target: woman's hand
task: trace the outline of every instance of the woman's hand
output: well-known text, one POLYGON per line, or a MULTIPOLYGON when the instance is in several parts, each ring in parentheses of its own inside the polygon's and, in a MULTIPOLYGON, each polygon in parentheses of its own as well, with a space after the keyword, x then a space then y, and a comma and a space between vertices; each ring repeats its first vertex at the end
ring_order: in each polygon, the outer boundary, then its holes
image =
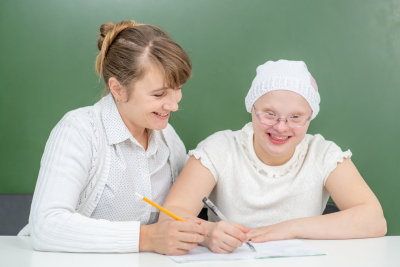
POLYGON ((201 219, 195 219, 185 218, 185 222, 170 220, 165 220, 149 225, 142 225, 140 231, 139 251, 153 251, 161 254, 174 255, 181 255, 186 254, 200 243, 204 241, 208 231, 206 227, 201 224, 201 219))
POLYGON ((248 241, 246 234, 250 229, 238 224, 225 222, 226 221, 215 222, 217 223, 203 221, 203 224, 207 225, 208 230, 208 234, 205 240, 202 245, 206 246, 212 251, 216 253, 230 253, 236 249, 236 248, 241 246, 244 242, 248 241))
POLYGON ((264 226, 252 229, 246 234, 249 240, 255 243, 259 243, 269 241, 292 239, 296 238, 295 229, 294 231, 295 221, 291 220, 267 226, 264 226))

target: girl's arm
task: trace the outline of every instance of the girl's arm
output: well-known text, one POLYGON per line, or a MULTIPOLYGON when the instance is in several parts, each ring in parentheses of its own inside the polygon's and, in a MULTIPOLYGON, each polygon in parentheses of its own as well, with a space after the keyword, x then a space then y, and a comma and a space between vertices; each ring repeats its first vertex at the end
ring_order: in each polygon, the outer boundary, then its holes
POLYGON ((365 182, 350 159, 345 158, 343 162, 338 164, 328 177, 325 186, 332 198, 339 208, 339 212, 313 217, 295 219, 272 225, 252 229, 247 236, 254 242, 262 242, 274 240, 297 238, 322 239, 339 239, 360 238, 377 237, 384 236, 387 230, 386 221, 383 214, 382 208, 377 198, 365 182))
MULTIPOLYGON (((172 187, 163 206, 175 213, 179 216, 193 218, 198 215, 203 206, 202 198, 209 195, 216 184, 215 180, 212 174, 207 168, 203 166, 199 160, 192 156, 188 161, 177 180, 172 187)), ((247 240, 245 233, 247 229, 237 224, 231 224, 223 221, 216 223, 203 221, 202 224, 206 226, 208 230, 208 234, 206 239, 202 244, 209 247, 212 251, 220 253, 227 253, 231 252, 247 240)), ((166 215, 161 213, 159 221, 172 220, 166 215)))

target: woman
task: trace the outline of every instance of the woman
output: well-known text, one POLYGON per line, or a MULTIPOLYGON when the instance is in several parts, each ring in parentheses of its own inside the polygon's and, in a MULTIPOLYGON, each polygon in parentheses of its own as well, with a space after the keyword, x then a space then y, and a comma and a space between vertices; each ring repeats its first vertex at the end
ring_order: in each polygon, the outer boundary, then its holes
POLYGON ((181 254, 186 253, 204 239, 207 230, 195 220, 189 220, 185 222, 167 222, 155 223, 158 218, 158 211, 135 196, 135 191, 162 204, 168 191, 187 159, 184 145, 168 122, 170 114, 178 109, 178 104, 181 99, 181 87, 191 76, 191 63, 183 49, 158 27, 152 25, 138 24, 133 21, 123 21, 116 24, 108 23, 101 25, 98 42, 99 54, 96 61, 96 70, 104 80, 108 94, 95 105, 78 109, 67 113, 52 131, 43 154, 39 175, 33 199, 28 227, 22 231, 21 235, 30 232, 34 248, 38 250, 78 252, 124 252, 153 251, 166 254, 181 254))
MULTIPOLYGON (((246 97, 246 110, 252 114, 252 123, 248 123, 239 131, 223 131, 215 133, 199 144, 196 149, 189 152, 191 156, 177 181, 173 186, 165 202, 165 207, 182 216, 195 216, 203 206, 201 199, 207 195, 228 219, 236 223, 218 222, 203 222, 209 233, 202 244, 219 253, 229 253, 246 241, 260 242, 293 238, 336 239, 373 237, 382 236, 386 233, 386 222, 379 202, 363 179, 350 159, 351 151, 343 152, 335 143, 325 140, 320 134, 312 135, 306 134, 310 121, 316 117, 319 111, 320 98, 317 85, 304 63, 300 61, 280 60, 276 62, 269 61, 257 68, 257 74, 246 97), (341 211, 321 216, 330 195, 341 211)), ((159 218, 166 222, 165 215, 159 218)))

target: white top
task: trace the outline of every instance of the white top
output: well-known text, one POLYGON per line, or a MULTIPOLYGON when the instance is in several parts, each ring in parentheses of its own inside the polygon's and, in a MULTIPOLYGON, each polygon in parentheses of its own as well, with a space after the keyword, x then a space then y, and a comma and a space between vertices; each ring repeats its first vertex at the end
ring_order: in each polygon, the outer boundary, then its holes
MULTIPOLYGON (((162 131, 154 131, 160 135, 153 137, 156 142, 150 141, 153 150, 155 143, 167 145, 169 153, 167 164, 165 160, 165 149, 160 149, 161 154, 155 159, 147 162, 146 154, 143 150, 134 145, 134 140, 131 135, 127 140, 115 127, 118 120, 122 121, 116 108, 112 96, 108 95, 93 106, 81 108, 67 113, 51 132, 41 162, 41 166, 32 203, 29 221, 29 226, 24 228, 19 235, 31 234, 33 247, 38 250, 81 252, 135 252, 139 250, 140 222, 151 222, 152 206, 138 200, 129 204, 132 206, 126 210, 126 218, 131 217, 126 221, 115 221, 91 218, 97 206, 103 210, 108 196, 107 192, 123 185, 130 185, 132 192, 129 198, 133 199, 134 193, 133 188, 143 195, 153 197, 153 193, 161 199, 165 197, 171 183, 177 177, 187 158, 184 145, 170 125, 162 131), (135 164, 143 164, 148 162, 148 166, 142 168, 142 172, 134 168, 135 164), (163 182, 158 181, 161 174, 168 174, 163 182), (118 178, 126 178, 130 181, 121 181, 117 182, 118 178), (135 157, 142 158, 137 161, 132 161, 135 157), (157 172, 156 163, 161 167, 157 172), (129 150, 129 146, 137 148, 129 150), (124 166, 116 167, 117 163, 124 166), (151 173, 156 176, 150 178, 151 173), (158 190, 163 186, 165 190, 158 190), (126 159, 128 153, 132 154, 126 159)), ((103 216, 109 219, 125 216, 121 207, 118 211, 112 212, 103 216)), ((121 199, 116 199, 108 204, 115 206, 125 201, 121 199)), ((125 196, 130 195, 126 187, 124 191, 125 196)), ((115 195, 120 193, 116 190, 115 195)))
MULTIPOLYGON (((189 155, 194 155, 214 175, 216 186, 209 197, 229 220, 250 227, 255 227, 273 224, 291 219, 310 216, 321 215, 326 205, 329 195, 324 186, 328 176, 343 159, 351 157, 351 151, 343 152, 335 143, 326 140, 320 135, 307 135, 297 147, 294 154, 290 160, 281 166, 269 166, 260 161, 255 153, 253 145, 253 131, 252 124, 248 123, 240 131, 232 131, 228 130, 215 133, 200 143, 195 150, 189 151, 189 155)), ((209 212, 209 219, 215 220, 214 215, 209 212)))
POLYGON ((102 195, 96 208, 91 215, 92 218, 103 219, 114 221, 139 221, 143 224, 155 223, 158 218, 159 210, 151 206, 152 212, 150 218, 146 215, 146 208, 149 204, 138 198, 133 192, 138 192, 143 194, 157 203, 162 205, 172 184, 172 178, 169 163, 169 150, 159 131, 149 131, 148 147, 146 151, 132 135, 124 123, 114 102, 111 96, 105 103, 105 108, 110 111, 105 113, 102 116, 106 134, 111 137, 109 142, 112 146, 110 173, 102 195), (147 192, 148 187, 151 191, 147 192))

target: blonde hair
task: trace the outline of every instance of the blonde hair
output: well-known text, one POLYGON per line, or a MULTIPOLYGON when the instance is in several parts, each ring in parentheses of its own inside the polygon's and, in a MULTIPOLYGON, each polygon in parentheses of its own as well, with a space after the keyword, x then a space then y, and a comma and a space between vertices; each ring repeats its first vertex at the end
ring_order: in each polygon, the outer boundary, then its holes
POLYGON ((178 88, 190 78, 192 68, 190 60, 185 51, 162 30, 154 25, 146 24, 139 24, 132 20, 115 23, 109 22, 101 25, 97 45, 100 52, 97 57, 95 67, 100 77, 103 77, 106 87, 106 92, 109 92, 108 83, 109 78, 114 77, 123 85, 136 81, 142 78, 146 72, 149 63, 156 64, 164 74, 167 86, 171 88, 178 88))

